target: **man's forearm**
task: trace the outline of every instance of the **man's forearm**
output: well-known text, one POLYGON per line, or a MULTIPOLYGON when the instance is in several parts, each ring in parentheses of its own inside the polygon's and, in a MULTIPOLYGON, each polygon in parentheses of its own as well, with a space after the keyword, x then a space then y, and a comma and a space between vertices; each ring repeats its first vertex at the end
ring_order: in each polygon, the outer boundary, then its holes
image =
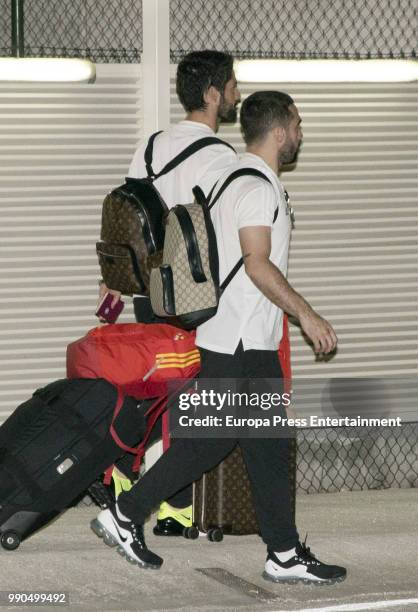
POLYGON ((298 319, 312 310, 310 306, 303 297, 294 290, 280 271, 271 261, 263 258, 258 259, 250 256, 252 260, 245 261, 245 269, 247 274, 258 289, 272 302, 277 306, 298 319))
POLYGON ((245 227, 240 230, 240 241, 245 264, 245 271, 256 287, 273 303, 299 320, 303 333, 311 340, 315 352, 328 354, 335 349, 337 342, 337 337, 330 323, 317 314, 303 297, 294 290, 280 271, 270 260, 271 242, 270 229, 266 227, 245 227))

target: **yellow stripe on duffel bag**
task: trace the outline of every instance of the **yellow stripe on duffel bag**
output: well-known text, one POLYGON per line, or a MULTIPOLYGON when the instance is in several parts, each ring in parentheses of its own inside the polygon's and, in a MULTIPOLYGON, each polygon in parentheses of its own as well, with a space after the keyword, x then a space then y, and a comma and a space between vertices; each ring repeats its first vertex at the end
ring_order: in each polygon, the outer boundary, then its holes
POLYGON ((191 358, 175 361, 177 360, 162 360, 158 362, 157 369, 168 368, 174 368, 176 367, 181 369, 190 365, 196 364, 200 364, 200 356, 190 357, 191 358))
POLYGON ((186 358, 190 356, 200 356, 198 349, 193 349, 189 351, 184 353, 178 353, 174 352, 170 353, 166 353, 156 354, 156 359, 163 358, 163 359, 170 358, 177 358, 181 359, 186 358))

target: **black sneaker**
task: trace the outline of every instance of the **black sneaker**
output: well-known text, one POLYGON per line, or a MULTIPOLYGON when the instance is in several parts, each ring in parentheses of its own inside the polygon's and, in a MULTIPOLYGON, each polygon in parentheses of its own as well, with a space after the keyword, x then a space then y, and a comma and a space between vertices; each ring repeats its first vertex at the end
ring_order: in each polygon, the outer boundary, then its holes
POLYGON ((113 505, 109 508, 101 511, 97 517, 90 524, 91 528, 98 537, 102 538, 105 544, 112 547, 117 546, 117 551, 120 555, 125 557, 130 563, 139 565, 142 568, 159 569, 163 563, 163 559, 148 549, 145 543, 143 529, 143 525, 137 525, 122 516, 116 505, 113 505))
POLYGON ((158 536, 184 536, 193 529, 192 512, 192 505, 181 509, 170 506, 167 502, 163 502, 160 506, 159 513, 157 519, 157 523, 153 530, 153 533, 158 536))
POLYGON ((296 555, 286 562, 280 562, 276 555, 273 551, 268 551, 263 578, 275 582, 294 584, 298 582, 302 582, 306 584, 327 585, 344 581, 346 577, 346 569, 342 567, 332 565, 328 565, 320 561, 310 552, 310 548, 304 544, 298 543, 296 547, 296 555))
POLYGON ((99 505, 102 510, 111 507, 115 502, 115 496, 111 486, 105 485, 101 480, 97 480, 89 487, 87 491, 94 501, 99 505))

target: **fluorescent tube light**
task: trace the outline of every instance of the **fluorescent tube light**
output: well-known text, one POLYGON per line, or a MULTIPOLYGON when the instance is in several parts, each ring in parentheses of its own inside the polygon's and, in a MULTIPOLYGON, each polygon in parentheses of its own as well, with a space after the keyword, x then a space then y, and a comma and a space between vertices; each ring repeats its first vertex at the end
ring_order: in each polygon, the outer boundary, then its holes
POLYGON ((95 65, 88 60, 65 58, 24 58, 9 57, 7 58, 0 58, 0 81, 48 82, 86 82, 91 83, 95 81, 96 74, 95 65))
POLYGON ((261 59, 259 60, 241 60, 236 62, 235 69, 237 80, 241 82, 261 83, 320 82, 405 82, 418 80, 418 60, 390 59, 360 59, 356 60, 322 59, 291 60, 279 59, 261 59))
POLYGON ((0 81, 15 82, 83 82, 94 83, 96 75, 95 65, 88 60, 73 58, 26 58, 24 46, 24 0, 11 0, 11 43, 12 57, 0 57, 0 81))

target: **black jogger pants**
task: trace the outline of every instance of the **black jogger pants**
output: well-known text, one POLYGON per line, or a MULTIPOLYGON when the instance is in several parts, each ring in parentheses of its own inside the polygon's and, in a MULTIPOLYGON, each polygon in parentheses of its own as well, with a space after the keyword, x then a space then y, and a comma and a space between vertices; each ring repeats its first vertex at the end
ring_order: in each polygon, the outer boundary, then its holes
MULTIPOLYGON (((290 489, 289 467, 290 441, 284 438, 267 439, 263 438, 228 439, 216 438, 194 439, 178 439, 174 440, 171 447, 130 491, 120 495, 118 502, 121 512, 134 521, 141 524, 159 503, 200 478, 203 473, 213 468, 231 452, 237 443, 240 445, 249 476, 254 506, 261 535, 268 548, 279 552, 293 548, 299 539, 295 524, 290 489)), ((243 350, 241 342, 234 355, 225 354, 201 349, 201 378, 282 378, 277 351, 261 350, 243 350)))

